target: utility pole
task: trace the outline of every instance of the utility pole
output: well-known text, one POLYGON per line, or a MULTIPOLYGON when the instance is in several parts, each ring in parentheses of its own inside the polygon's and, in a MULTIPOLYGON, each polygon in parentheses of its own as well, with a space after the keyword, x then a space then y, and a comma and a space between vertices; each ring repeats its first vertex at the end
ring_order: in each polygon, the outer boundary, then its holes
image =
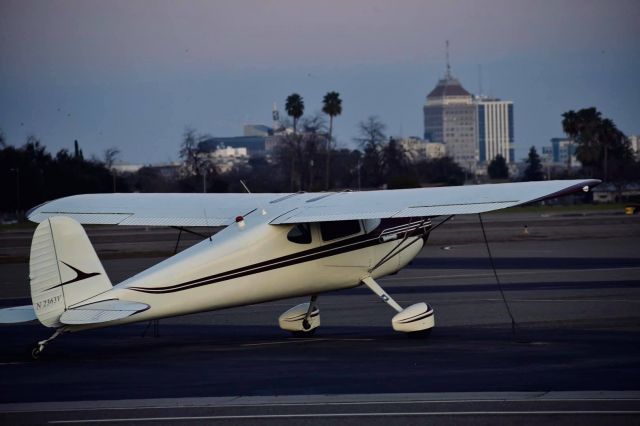
POLYGON ((203 174, 203 193, 207 193, 206 180, 207 173, 207 169, 205 168, 204 167, 203 174))
POLYGON ((19 220, 20 218, 20 200, 20 177, 19 168, 13 168, 9 170, 15 172, 16 176, 16 219, 19 220))

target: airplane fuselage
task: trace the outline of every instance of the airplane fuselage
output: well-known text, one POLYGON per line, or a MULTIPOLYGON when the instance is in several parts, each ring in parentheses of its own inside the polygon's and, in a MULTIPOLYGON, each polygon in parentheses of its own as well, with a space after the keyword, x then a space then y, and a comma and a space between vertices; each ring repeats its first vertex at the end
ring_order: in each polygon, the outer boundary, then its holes
MULTIPOLYGON (((397 272, 412 260, 422 248, 431 225, 430 220, 422 218, 382 219, 341 222, 329 222, 295 225, 269 225, 270 215, 255 211, 220 232, 140 273, 115 286, 110 290, 83 302, 83 304, 112 299, 120 299, 145 303, 151 307, 147 310, 117 321, 121 324, 233 307, 293 297, 310 295, 358 286, 367 275, 376 278, 397 272), (378 265, 386 257, 390 258, 378 265)), ((70 331, 99 327, 103 324, 67 326, 70 331)))

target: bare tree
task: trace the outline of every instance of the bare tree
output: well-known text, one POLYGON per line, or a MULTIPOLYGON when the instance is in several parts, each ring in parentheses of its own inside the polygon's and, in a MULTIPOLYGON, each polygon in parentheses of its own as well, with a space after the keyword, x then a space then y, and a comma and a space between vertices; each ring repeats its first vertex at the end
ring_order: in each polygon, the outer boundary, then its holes
POLYGON ((120 153, 121 153, 119 149, 115 147, 111 147, 104 150, 103 155, 103 162, 106 168, 111 170, 114 164, 119 158, 120 153))
POLYGON ((327 136, 325 119, 320 115, 316 114, 306 118, 302 122, 302 127, 303 133, 302 135, 303 145, 300 151, 302 182, 308 182, 308 190, 314 190, 315 173, 315 169, 321 161, 320 154, 323 145, 326 145, 327 136))
POLYGON ((201 143, 211 137, 210 135, 201 134, 197 134, 195 128, 187 127, 184 132, 179 153, 180 157, 183 161, 186 174, 190 176, 199 176, 210 169, 211 165, 205 154, 201 149, 201 143))
POLYGON ((382 150, 386 140, 385 131, 386 127, 377 116, 369 116, 367 119, 359 123, 359 137, 354 140, 359 143, 363 150, 364 154, 361 168, 363 185, 371 187, 377 187, 381 185, 384 179, 383 172, 382 150))
POLYGON ((104 164, 107 169, 110 170, 112 177, 112 182, 113 192, 116 193, 116 170, 112 168, 114 164, 117 160, 120 153, 119 149, 115 147, 110 147, 105 150, 103 154, 104 158, 104 164))

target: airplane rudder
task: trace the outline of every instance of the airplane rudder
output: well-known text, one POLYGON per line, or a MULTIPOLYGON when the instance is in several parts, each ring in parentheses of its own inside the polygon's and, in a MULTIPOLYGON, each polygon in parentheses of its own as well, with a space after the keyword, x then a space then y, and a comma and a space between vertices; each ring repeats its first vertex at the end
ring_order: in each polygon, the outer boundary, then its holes
POLYGON ((60 327, 59 317, 67 308, 71 306, 112 288, 111 283, 82 225, 70 217, 54 216, 40 223, 36 229, 32 241, 30 261, 30 282, 33 307, 40 322, 47 327, 60 327))

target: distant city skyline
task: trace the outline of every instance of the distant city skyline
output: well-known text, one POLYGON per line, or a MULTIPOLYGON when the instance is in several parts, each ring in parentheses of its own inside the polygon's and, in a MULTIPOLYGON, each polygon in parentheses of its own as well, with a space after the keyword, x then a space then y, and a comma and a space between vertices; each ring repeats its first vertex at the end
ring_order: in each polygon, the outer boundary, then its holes
POLYGON ((452 72, 474 95, 479 93, 478 65, 482 65, 483 93, 515 102, 515 160, 524 159, 531 144, 541 149, 551 138, 562 136, 561 113, 594 105, 626 134, 640 134, 640 46, 640 2, 623 0, 610 2, 586 0, 543 2, 495 0, 477 1, 327 1, 315 4, 290 0, 221 2, 123 1, 96 2, 74 1, 0 1, 0 126, 10 144, 22 145, 29 134, 37 135, 53 154, 62 148, 72 150, 76 138, 87 156, 101 157, 105 149, 114 146, 122 150, 121 159, 136 163, 155 163, 176 160, 183 131, 187 125, 214 136, 239 136, 245 124, 270 124, 273 101, 284 118, 284 101, 293 91, 303 95, 307 113, 319 113, 325 92, 336 90, 343 100, 343 114, 335 118, 334 133, 339 145, 353 147, 359 121, 376 114, 387 126, 388 136, 419 136, 423 134, 422 109, 427 94, 445 73, 444 41, 450 39, 452 72))

